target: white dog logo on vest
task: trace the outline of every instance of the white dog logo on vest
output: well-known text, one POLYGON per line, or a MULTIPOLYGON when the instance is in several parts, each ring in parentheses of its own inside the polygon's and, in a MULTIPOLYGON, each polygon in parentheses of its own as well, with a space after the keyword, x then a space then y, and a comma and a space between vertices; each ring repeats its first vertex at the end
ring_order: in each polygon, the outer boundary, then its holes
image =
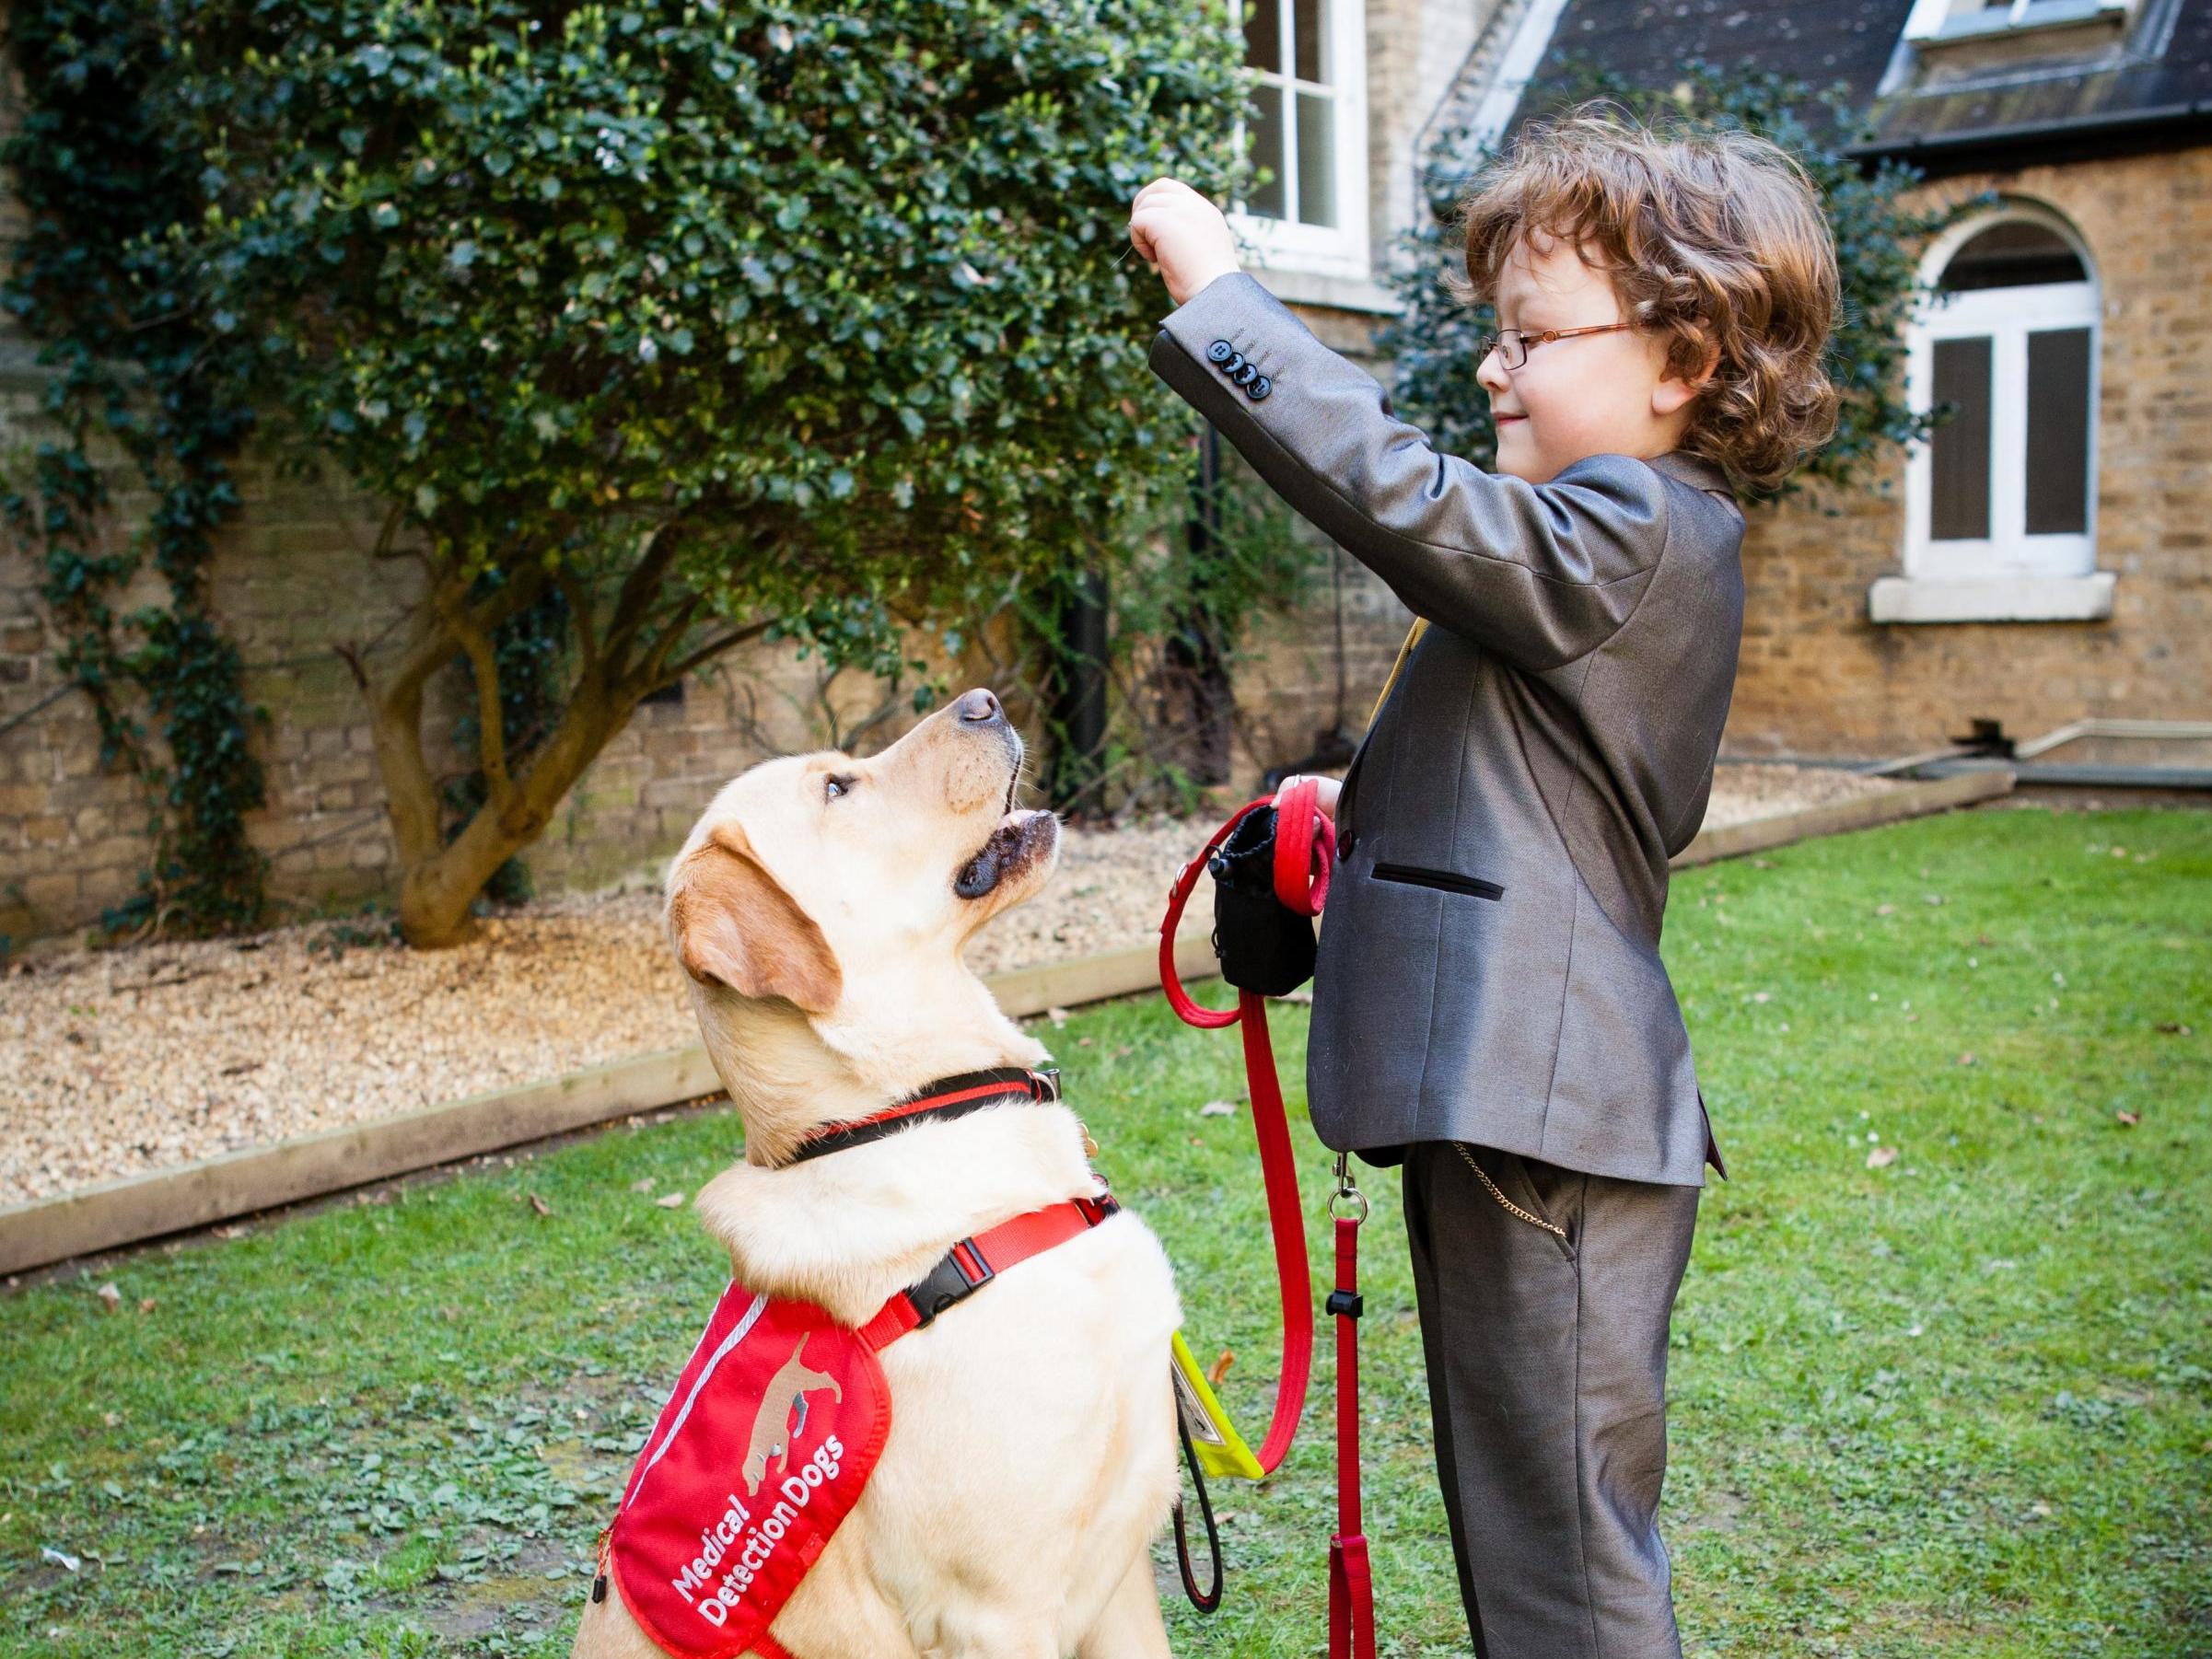
POLYGON ((806 1367, 800 1359, 808 1339, 803 1334, 785 1363, 767 1384, 749 1437, 749 1449, 741 1471, 748 1496, 757 1495, 771 1458, 775 1460, 778 1476, 786 1472, 789 1445, 805 1428, 808 1392, 826 1388, 841 1402, 844 1392, 835 1377, 806 1367))

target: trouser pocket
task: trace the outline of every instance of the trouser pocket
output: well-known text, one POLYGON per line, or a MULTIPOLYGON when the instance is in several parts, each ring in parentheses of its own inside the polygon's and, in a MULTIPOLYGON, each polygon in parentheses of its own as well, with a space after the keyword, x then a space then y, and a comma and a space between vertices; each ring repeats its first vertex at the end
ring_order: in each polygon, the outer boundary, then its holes
POLYGON ((1492 1199, 1515 1218, 1551 1236, 1566 1259, 1576 1259, 1580 1205, 1577 1200, 1584 1176, 1539 1160, 1531 1160, 1501 1149, 1454 1142, 1454 1149, 1492 1199))

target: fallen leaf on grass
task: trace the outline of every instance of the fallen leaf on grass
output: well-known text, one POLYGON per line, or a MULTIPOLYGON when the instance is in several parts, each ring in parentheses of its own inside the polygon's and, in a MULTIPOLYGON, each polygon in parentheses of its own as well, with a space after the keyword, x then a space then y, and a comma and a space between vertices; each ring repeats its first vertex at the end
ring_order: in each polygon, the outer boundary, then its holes
POLYGON ((119 1309, 121 1303, 121 1294, 117 1286, 112 1281, 98 1288, 96 1293, 107 1311, 113 1312, 119 1309))
POLYGON ((141 1299, 138 1305, 138 1310, 142 1315, 153 1312, 157 1305, 157 1299, 152 1296, 148 1296, 141 1299))
POLYGON ((2174 1022, 2160 1022, 2153 1028, 2160 1034, 2179 1036, 2192 1036, 2192 1027, 2185 1023, 2174 1022))
POLYGON ((533 1190, 527 1195, 529 1204, 535 1213, 541 1217, 550 1216, 553 1208, 540 1194, 533 1190))
POLYGON ((49 1546, 41 1546, 41 1560, 61 1566, 68 1572, 75 1573, 80 1571, 81 1561, 79 1558, 49 1546))
POLYGON ((685 1196, 681 1192, 672 1192, 655 1201, 657 1207, 671 1209, 681 1206, 685 1202, 685 1196))
POLYGON ((630 1190, 639 1193, 649 1193, 657 1184, 651 1178, 644 1178, 631 1184, 630 1190))
POLYGON ((1218 1387, 1234 1362, 1233 1351, 1225 1348, 1205 1375, 1210 1386, 1218 1387))
POLYGON ((1962 1066, 1971 1066, 1976 1063, 1976 1056, 1970 1051, 1961 1053, 1956 1063, 1962 1066))
POLYGON ((1236 1108, 1236 1103, 1224 1100, 1208 1101, 1199 1108, 1199 1116, 1204 1117, 1227 1117, 1234 1115, 1236 1108))
POLYGON ((1055 1028, 1064 1027, 1069 1017, 1068 1011, 1064 1007, 1055 1005, 1048 1007, 1044 1014, 1055 1028))
POLYGON ((2135 1127, 2140 1120, 2140 1113, 2121 1108, 2116 1110, 2115 1115, 2120 1124, 2125 1127, 2135 1127))
POLYGON ((1866 1162, 1869 1168, 1881 1168, 1892 1164, 1898 1156, 1898 1150, 1892 1146, 1877 1146, 1869 1153, 1866 1162))

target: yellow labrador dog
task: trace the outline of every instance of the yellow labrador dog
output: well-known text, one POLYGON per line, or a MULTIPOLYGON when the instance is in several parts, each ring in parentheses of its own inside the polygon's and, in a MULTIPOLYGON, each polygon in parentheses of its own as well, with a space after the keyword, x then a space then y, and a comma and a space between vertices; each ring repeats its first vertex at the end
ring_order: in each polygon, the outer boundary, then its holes
MULTIPOLYGON (((749 1290, 815 1303, 853 1327, 928 1271, 954 1243, 1012 1217, 1094 1190, 1081 1125, 1065 1106, 1014 1101, 796 1163, 790 1157, 810 1130, 874 1114, 941 1076, 1047 1062, 1046 1050, 1007 1017, 961 957, 977 927, 1041 888, 1058 855, 1058 823, 1050 812, 1012 809, 1023 745, 992 692, 971 690, 872 759, 824 752, 763 761, 722 788, 670 865, 666 919, 714 1064, 744 1120, 746 1156, 704 1188, 696 1207, 749 1290)), ((1112 1659, 1170 1653, 1148 1553, 1178 1487, 1169 1343, 1181 1317, 1169 1263, 1151 1231, 1126 1211, 1010 1270, 880 1355, 892 1402, 890 1439, 859 1502, 770 1629, 794 1659, 1112 1659)), ((574 1652, 589 1659, 651 1659, 659 1653, 612 1590, 588 1607, 574 1652)))

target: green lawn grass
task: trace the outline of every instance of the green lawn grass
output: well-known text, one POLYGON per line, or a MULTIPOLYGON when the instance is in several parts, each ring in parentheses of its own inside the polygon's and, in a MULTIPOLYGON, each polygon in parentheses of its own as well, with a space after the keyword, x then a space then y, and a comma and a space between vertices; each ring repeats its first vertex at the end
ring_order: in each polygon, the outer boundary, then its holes
MULTIPOLYGON (((2212 1640, 2212 817, 2149 811, 2086 816, 2030 810, 1947 816, 1684 873, 1673 889, 1666 943, 1732 1180, 1707 1188, 1671 1341, 1671 1463, 1664 1512, 1687 1651, 1708 1655, 2210 1655, 2212 1640)), ((75 1655, 520 1653, 565 1651, 596 1533, 717 1291, 723 1259, 665 1194, 693 1191, 739 1149, 735 1118, 715 1109, 583 1140, 549 1152, 25 1286, 0 1298, 0 1653, 75 1655)), ((1241 1421, 1263 1422, 1275 1345, 1266 1235, 1248 1118, 1199 1115, 1243 1084, 1234 1035, 1187 1030, 1152 996, 1086 1010, 1050 1037, 1116 1187, 1167 1241, 1201 1355, 1235 1350, 1227 1392, 1241 1421)), ((1395 1178, 1362 1169, 1376 1212, 1366 1236, 1368 1469, 1383 1652, 1403 1656, 1468 1652, 1435 1482, 1395 1178)), ((1230 1575, 1227 1606, 1209 1620, 1170 1605, 1179 1653, 1298 1656, 1321 1651, 1331 1493, 1326 1332, 1305 1435, 1275 1479, 1218 1491, 1230 1575)), ((1278 1005, 1273 1028, 1296 1107, 1305 1010, 1278 1005)), ((1323 1193, 1327 1157, 1298 1124, 1310 1210, 1323 1193)))

